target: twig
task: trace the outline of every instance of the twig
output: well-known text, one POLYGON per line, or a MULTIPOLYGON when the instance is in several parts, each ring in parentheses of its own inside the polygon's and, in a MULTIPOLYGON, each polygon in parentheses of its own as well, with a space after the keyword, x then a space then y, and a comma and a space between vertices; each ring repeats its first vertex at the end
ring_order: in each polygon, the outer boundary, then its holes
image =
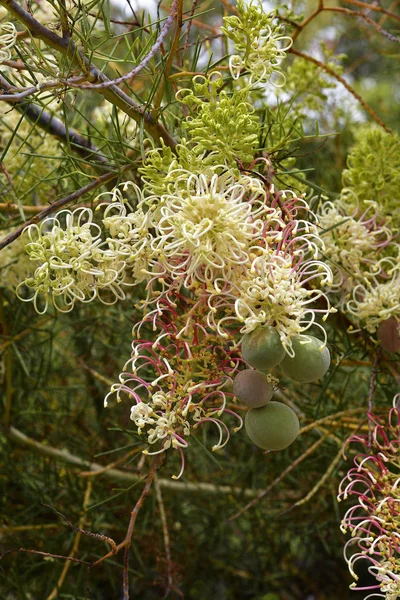
POLYGON ((35 324, 23 330, 23 331, 7 340, 0 345, 0 353, 7 349, 10 345, 18 341, 27 335, 31 333, 34 329, 38 329, 44 325, 53 318, 49 316, 47 316, 40 320, 35 324))
POLYGON ((236 519, 258 503, 279 483, 297 466, 325 441, 329 434, 326 433, 313 444, 301 455, 284 470, 267 488, 258 493, 256 497, 248 503, 231 517, 227 520, 230 522, 236 519))
MULTIPOLYGON (((375 356, 373 367, 371 373, 369 388, 368 403, 368 412, 370 416, 373 409, 373 396, 375 388, 375 384, 377 372, 378 367, 382 352, 382 348, 383 347, 379 346, 375 356)), ((370 448, 372 443, 372 438, 373 424, 371 419, 369 416, 368 423, 368 444, 370 448)))
POLYGON ((369 10, 383 13, 389 17, 394 19, 398 21, 400 21, 400 15, 399 15, 388 10, 384 8, 377 4, 371 4, 357 0, 342 0, 345 2, 356 6, 360 6, 360 7, 369 9, 369 10))
MULTIPOLYGON (((52 600, 58 596, 58 593, 61 588, 69 569, 71 562, 67 561, 65 563, 56 585, 48 596, 46 600, 52 600)), ((85 511, 89 503, 92 487, 92 483, 89 479, 85 492, 83 502, 83 511, 79 521, 78 529, 82 530, 85 520, 85 511)), ((70 552, 69 557, 74 557, 78 549, 82 533, 81 531, 77 531, 74 541, 73 545, 70 552)))
POLYGON ((324 9, 324 7, 323 0, 318 0, 318 5, 316 9, 306 18, 299 24, 298 25, 292 36, 293 44, 297 38, 306 26, 321 13, 324 9))
POLYGON ((44 219, 55 211, 62 207, 72 203, 76 200, 105 183, 113 179, 118 175, 115 171, 110 173, 107 173, 97 178, 87 185, 57 201, 27 221, 26 221, 13 232, 0 241, 0 250, 10 244, 20 236, 25 228, 32 224, 36 224, 44 219))
POLYGON ((155 477, 155 486, 156 496, 159 508, 160 516, 162 527, 164 543, 166 557, 167 567, 167 581, 168 585, 165 596, 166 598, 171 590, 172 590, 173 582, 171 566, 172 563, 171 558, 170 541, 168 527, 161 489, 157 477, 155 477))
POLYGON ((310 500, 324 484, 330 476, 342 457, 343 446, 341 447, 326 471, 323 475, 313 487, 308 494, 294 504, 289 508, 280 513, 279 517, 291 511, 295 508, 300 506, 304 504, 310 500))
POLYGON ((165 83, 168 78, 176 52, 178 48, 182 26, 182 18, 183 0, 175 0, 174 3, 175 6, 174 15, 176 11, 176 26, 173 41, 171 47, 165 66, 163 76, 160 83, 160 86, 155 95, 153 103, 154 107, 152 115, 155 119, 163 97, 165 89, 165 83))
POLYGON ((340 7, 324 7, 324 11, 334 12, 363 19, 369 24, 375 28, 378 32, 389 39, 389 40, 400 44, 400 40, 399 38, 383 29, 380 24, 375 21, 369 17, 365 14, 359 11, 355 11, 348 9, 340 7))
POLYGON ((44 210, 48 208, 48 206, 42 205, 23 205, 19 206, 18 204, 4 203, 0 203, 0 212, 19 212, 21 208, 24 213, 30 214, 35 214, 44 210))
POLYGON ((16 552, 23 552, 28 553, 35 554, 51 558, 61 559, 78 563, 86 565, 91 566, 90 562, 85 561, 72 557, 55 554, 37 550, 21 548, 11 549, 4 552, 0 555, 0 562, 4 556, 11 553, 16 552))
MULTIPOLYGON (((93 462, 87 461, 70 453, 68 450, 62 450, 52 447, 47 444, 43 444, 34 440, 19 430, 12 426, 6 428, 0 422, 0 430, 3 435, 20 446, 31 450, 41 455, 46 456, 65 463, 82 469, 94 471, 103 470, 104 466, 93 462)), ((249 498, 257 495, 258 490, 249 489, 224 485, 218 485, 207 483, 178 482, 171 479, 159 479, 159 485, 164 489, 170 490, 174 492, 191 493, 221 494, 228 495, 237 495, 249 498)), ((136 482, 142 478, 132 472, 113 469, 102 472, 102 476, 110 480, 132 483, 136 482)))
POLYGON ((117 460, 107 465, 103 468, 99 470, 95 471, 83 471, 79 473, 79 477, 92 477, 97 476, 103 474, 118 465, 126 460, 132 456, 139 453, 143 451, 143 447, 135 448, 129 452, 125 454, 117 460))
POLYGON ((123 588, 124 600, 129 600, 129 551, 130 547, 135 524, 138 514, 143 504, 149 493, 160 459, 160 454, 155 459, 146 481, 144 488, 131 514, 131 517, 126 537, 123 543, 125 547, 124 552, 123 588))
POLYGON ((196 8, 197 6, 198 0, 192 0, 192 5, 190 13, 186 31, 185 36, 183 50, 181 65, 183 66, 184 64, 185 53, 186 53, 188 46, 189 38, 193 20, 193 16, 196 8))
MULTIPOLYGON (((93 538, 98 540, 103 541, 110 545, 113 553, 116 553, 116 544, 112 538, 103 535, 98 533, 94 533, 83 529, 81 525, 76 526, 72 523, 60 512, 56 509, 50 505, 42 503, 42 505, 52 510, 65 521, 68 525, 70 527, 78 533, 85 535, 85 536, 93 538)), ((91 481, 90 486, 86 488, 91 490, 91 481)), ((88 502, 84 505, 87 506, 89 501, 88 498, 88 502)))
POLYGON ((293 48, 288 51, 305 59, 306 60, 315 64, 328 73, 342 84, 358 101, 364 109, 371 117, 374 121, 382 127, 387 133, 392 134, 392 132, 379 117, 374 111, 362 98, 346 81, 344 78, 339 75, 333 70, 328 66, 322 62, 306 54, 293 48))
MULTIPOLYGON (((173 0, 173 2, 169 14, 161 31, 150 51, 136 67, 127 73, 117 78, 112 80, 102 77, 97 78, 102 80, 101 83, 80 84, 72 82, 70 87, 75 87, 81 89, 102 90, 119 85, 124 82, 133 79, 150 61, 161 46, 166 35, 167 34, 172 23, 177 9, 178 4, 182 2, 182 0, 173 0)), ((92 74, 94 73, 93 68, 91 70, 92 74)), ((95 74, 100 76, 100 72, 95 74)))

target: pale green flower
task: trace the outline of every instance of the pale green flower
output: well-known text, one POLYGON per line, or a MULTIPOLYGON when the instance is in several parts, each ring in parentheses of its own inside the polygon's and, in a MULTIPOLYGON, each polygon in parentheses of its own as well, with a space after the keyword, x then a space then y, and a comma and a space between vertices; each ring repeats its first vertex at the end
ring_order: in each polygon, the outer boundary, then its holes
POLYGON ((85 208, 77 208, 73 212, 66 210, 59 212, 56 216, 46 219, 39 225, 30 225, 23 233, 26 251, 31 259, 37 265, 33 275, 21 282, 17 288, 17 296, 23 301, 33 301, 35 310, 41 314, 45 312, 50 301, 61 312, 69 312, 77 301, 88 302, 97 297, 104 303, 109 304, 126 297, 120 285, 124 285, 125 271, 125 263, 119 259, 117 255, 109 249, 103 249, 104 243, 101 238, 101 228, 92 221, 93 215, 92 210, 85 208), (105 290, 111 294, 102 295, 105 290), (28 290, 27 297, 24 290, 28 290))
POLYGON ((276 23, 274 13, 266 14, 263 9, 261 3, 253 4, 253 2, 247 3, 242 0, 238 0, 237 7, 238 15, 224 17, 225 26, 221 28, 225 35, 234 42, 234 48, 237 53, 231 56, 229 62, 230 70, 233 78, 237 80, 244 69, 250 73, 250 84, 268 81, 279 87, 285 84, 285 78, 280 68, 280 63, 285 58, 287 50, 292 46, 292 39, 284 34, 282 26, 276 23))

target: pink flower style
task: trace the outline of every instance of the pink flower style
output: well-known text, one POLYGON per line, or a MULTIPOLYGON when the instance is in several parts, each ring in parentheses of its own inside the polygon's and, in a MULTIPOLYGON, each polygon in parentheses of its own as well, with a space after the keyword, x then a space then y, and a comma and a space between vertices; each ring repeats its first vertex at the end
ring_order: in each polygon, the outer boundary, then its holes
MULTIPOLYGON (((182 476, 185 464, 183 449, 189 446, 188 440, 192 430, 205 423, 212 423, 217 429, 218 439, 211 449, 215 451, 225 446, 230 437, 230 429, 221 417, 225 415, 236 421, 235 432, 242 427, 242 418, 227 407, 227 401, 233 399, 233 393, 225 390, 226 384, 232 381, 241 361, 229 343, 224 340, 223 344, 199 322, 195 318, 191 338, 179 336, 181 316, 175 295, 175 306, 166 299, 159 300, 157 310, 145 316, 134 328, 135 336, 139 336, 142 329, 150 324, 159 334, 155 342, 138 337, 133 340, 131 357, 125 365, 117 384, 113 385, 105 400, 105 407, 113 397, 120 401, 125 394, 132 402, 131 417, 139 434, 144 434, 149 445, 157 447, 154 451, 144 450, 145 454, 152 455, 161 453, 170 448, 178 450, 181 457, 181 470, 174 480, 182 476)), ((180 296, 180 309, 187 309, 188 300, 180 296)))
POLYGON ((339 486, 338 502, 353 495, 357 503, 347 510, 341 524, 341 529, 344 533, 350 531, 352 536, 345 546, 344 553, 350 572, 357 582, 358 578, 354 567, 359 560, 366 560, 369 564, 368 570, 377 579, 377 584, 365 587, 357 587, 357 583, 351 584, 350 589, 372 591, 365 599, 380 598, 387 600, 397 600, 400 596, 400 457, 399 453, 400 437, 400 411, 396 404, 399 394, 394 400, 394 407, 390 410, 387 424, 373 414, 369 414, 370 423, 375 425, 369 435, 365 436, 354 435, 347 441, 361 443, 368 452, 355 456, 354 461, 355 467, 351 468, 339 486))

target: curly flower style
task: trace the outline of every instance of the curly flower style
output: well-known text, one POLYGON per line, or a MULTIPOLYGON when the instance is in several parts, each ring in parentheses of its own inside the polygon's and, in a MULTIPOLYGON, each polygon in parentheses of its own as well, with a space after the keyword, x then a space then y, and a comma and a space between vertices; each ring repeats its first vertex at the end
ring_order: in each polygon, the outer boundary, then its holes
POLYGON ((11 59, 11 48, 15 45, 17 38, 17 31, 15 25, 11 22, 0 23, 0 64, 7 60, 11 59))
MULTIPOLYGON (((325 294, 320 289, 309 289, 308 283, 317 279, 327 286, 333 278, 329 267, 318 259, 322 245, 317 226, 305 218, 316 219, 304 198, 297 198, 291 191, 275 192, 273 185, 267 193, 259 178, 237 175, 231 171, 220 172, 218 167, 212 173, 196 175, 179 169, 176 174, 175 186, 166 194, 143 197, 134 184, 125 184, 124 189, 134 186, 138 205, 134 211, 121 194, 113 192, 113 202, 107 206, 103 222, 113 237, 106 239, 109 247, 125 264, 127 269, 131 263, 136 269, 134 281, 147 281, 148 295, 142 306, 148 310, 161 301, 184 288, 196 298, 197 308, 202 307, 208 328, 224 337, 230 337, 232 328, 246 334, 261 324, 276 326, 287 351, 291 352, 290 338, 308 329, 315 321, 315 313, 322 312, 324 319, 333 311, 325 294), (310 305, 322 296, 327 305, 324 309, 312 309, 310 305)), ((186 327, 190 329, 191 313, 187 317, 186 327)))
POLYGON ((350 293, 358 282, 377 274, 381 271, 381 261, 385 255, 385 251, 388 247, 397 249, 397 244, 395 244, 393 231, 384 223, 380 222, 376 210, 376 204, 371 202, 367 206, 363 214, 358 215, 354 212, 346 213, 345 207, 338 202, 324 202, 319 215, 319 224, 322 230, 320 234, 324 244, 324 255, 331 261, 334 278, 332 285, 332 290, 346 294, 350 293))
POLYGON ((381 261, 382 268, 386 267, 388 277, 383 282, 374 277, 356 286, 353 291, 352 299, 347 302, 347 310, 356 318, 357 322, 365 323, 365 327, 370 333, 374 333, 377 329, 380 323, 392 316, 400 315, 400 265, 399 260, 393 261, 388 259, 381 261))
POLYGON ((248 251, 250 246, 263 239, 265 228, 284 224, 279 220, 278 210, 266 206, 266 195, 259 180, 242 176, 238 181, 229 174, 219 176, 215 173, 210 179, 203 175, 195 175, 187 173, 185 177, 186 189, 182 189, 178 180, 175 193, 163 195, 158 204, 156 199, 148 198, 148 202, 152 211, 151 221, 156 231, 152 244, 159 256, 160 263, 164 265, 173 279, 182 279, 185 286, 191 289, 198 283, 204 284, 211 289, 216 278, 223 277, 225 281, 233 280, 236 268, 249 262, 248 251))
POLYGON ((339 486, 338 502, 354 496, 355 504, 345 513, 341 526, 342 533, 351 532, 351 539, 345 544, 344 553, 351 575, 358 581, 355 566, 360 559, 370 564, 368 570, 377 579, 377 585, 365 587, 357 587, 357 583, 351 584, 350 588, 356 590, 372 591, 365 599, 382 598, 386 600, 397 600, 400 595, 400 535, 398 531, 400 516, 400 479, 399 474, 400 412, 397 407, 400 396, 396 395, 386 424, 373 415, 369 414, 369 419, 375 426, 370 436, 352 436, 347 442, 361 443, 368 452, 356 456, 354 460, 355 467, 351 468, 339 486), (357 550, 349 555, 349 550, 355 546, 357 550))
POLYGON ((101 231, 99 226, 92 221, 93 215, 92 210, 85 208, 78 208, 72 212, 67 210, 61 211, 55 216, 44 220, 39 226, 31 225, 24 230, 25 249, 31 260, 39 263, 32 277, 26 278, 17 288, 17 295, 21 301, 33 301, 35 309, 40 314, 46 312, 50 299, 59 311, 70 312, 77 301, 89 302, 97 296, 105 304, 113 303, 125 296, 122 288, 124 263, 118 259, 112 251, 102 249, 101 231), (101 294, 102 289, 111 292, 111 300, 101 294), (30 294, 27 298, 21 295, 24 288, 30 290, 30 294), (65 220, 65 227, 61 224, 65 220))
POLYGON ((238 79, 243 70, 247 70, 250 74, 250 85, 268 81, 280 88, 285 82, 285 78, 279 67, 280 63, 285 58, 287 50, 292 46, 292 39, 288 36, 284 35, 282 26, 274 23, 275 13, 265 14, 260 3, 257 7, 253 3, 247 4, 242 0, 238 0, 237 8, 238 16, 224 17, 225 27, 220 28, 226 36, 234 42, 234 47, 237 54, 231 56, 229 62, 231 74, 234 79, 238 79))
MULTIPOLYGON (((152 322, 155 329, 163 331, 154 342, 138 338, 133 341, 131 358, 125 365, 118 384, 113 385, 105 400, 105 407, 114 397, 119 403, 124 395, 134 401, 130 416, 140 435, 144 434, 148 446, 156 446, 155 450, 143 450, 145 454, 160 454, 171 448, 179 451, 181 459, 181 469, 175 480, 183 474, 185 463, 183 449, 188 447, 192 430, 205 423, 212 423, 217 429, 218 439, 211 449, 215 451, 225 446, 230 436, 229 428, 220 417, 228 414, 238 422, 233 431, 238 431, 242 426, 242 419, 226 407, 227 399, 232 399, 234 394, 224 391, 224 385, 232 380, 240 362, 234 352, 221 344, 217 337, 207 332, 199 321, 194 324, 190 338, 184 339, 178 334, 182 315, 177 306, 165 301, 162 309, 155 318, 148 314, 135 328, 137 335, 145 322, 152 322)), ((186 307, 184 298, 180 295, 179 300, 183 307, 183 319, 186 307)))
POLYGON ((150 213, 143 212, 143 197, 140 189, 133 182, 126 182, 110 192, 106 192, 97 197, 97 201, 105 197, 110 201, 106 203, 100 203, 97 207, 96 211, 105 206, 102 223, 110 236, 106 240, 109 252, 123 262, 125 270, 133 280, 133 284, 137 284, 149 279, 156 254, 151 247, 153 237, 149 230, 151 226, 150 213), (135 210, 123 195, 128 190, 132 192, 138 205, 135 210))

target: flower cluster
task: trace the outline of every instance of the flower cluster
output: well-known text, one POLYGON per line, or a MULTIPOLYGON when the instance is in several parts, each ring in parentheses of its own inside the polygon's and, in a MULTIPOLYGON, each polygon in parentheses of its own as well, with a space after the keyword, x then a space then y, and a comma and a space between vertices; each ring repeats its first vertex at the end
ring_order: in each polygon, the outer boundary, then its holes
POLYGON ((396 261, 388 259, 382 262, 386 270, 387 276, 386 280, 380 281, 376 276, 355 286, 352 294, 352 298, 348 301, 347 306, 348 311, 359 321, 364 322, 367 331, 374 333, 380 324, 384 321, 393 316, 398 316, 400 312, 400 264, 398 258, 396 261))
POLYGON ((349 587, 356 590, 372 591, 366 598, 383 598, 387 600, 396 600, 400 595, 400 537, 398 530, 400 515, 400 479, 399 475, 400 459, 400 412, 396 405, 397 396, 394 401, 394 407, 390 410, 387 424, 370 414, 369 417, 374 426, 369 436, 354 435, 348 442, 361 443, 367 451, 356 456, 354 460, 355 467, 351 468, 340 485, 338 497, 339 501, 352 497, 355 501, 355 505, 348 509, 342 521, 341 529, 345 534, 348 529, 351 533, 351 539, 346 543, 344 553, 351 574, 357 582, 356 565, 361 559, 369 564, 368 570, 377 580, 377 585, 358 587, 356 582, 349 587))
MULTIPOLYGON (((390 227, 390 220, 381 218, 376 202, 365 203, 363 212, 340 201, 324 203, 319 213, 320 234, 324 244, 324 255, 330 262, 333 273, 333 282, 328 292, 335 305, 340 306, 341 310, 349 314, 358 326, 364 326, 369 333, 374 333, 381 322, 394 315, 398 315, 400 310, 399 280, 399 247, 396 240, 397 232, 390 227)), ((352 194, 348 189, 347 198, 352 194)))
POLYGON ((265 14, 261 5, 256 5, 239 0, 237 4, 238 15, 224 17, 225 26, 221 28, 226 37, 233 41, 236 54, 232 55, 229 62, 230 70, 233 78, 238 79, 243 70, 249 71, 251 84, 269 81, 279 87, 285 83, 285 78, 279 66, 292 44, 292 39, 283 32, 282 26, 275 23, 275 13, 265 14))
MULTIPOLYGON (((277 192, 272 184, 267 192, 260 178, 242 175, 230 170, 210 167, 207 174, 195 174, 181 170, 175 171, 175 182, 170 184, 166 194, 144 196, 136 186, 130 184, 136 195, 136 209, 132 208, 115 190, 105 212, 104 223, 112 235, 108 240, 108 249, 127 265, 133 264, 136 282, 147 280, 149 292, 145 306, 151 306, 168 291, 180 291, 182 286, 194 295, 198 306, 206 307, 206 321, 211 330, 229 338, 232 328, 247 334, 261 323, 276 326, 285 346, 290 350, 290 338, 304 331, 314 322, 316 310, 309 308, 312 302, 324 295, 322 291, 309 288, 307 283, 317 278, 322 279, 325 285, 331 280, 331 270, 318 259, 321 243, 316 225, 307 220, 313 217, 304 198, 298 198, 291 192, 277 192)), ((325 309, 318 309, 326 315, 331 309, 328 301, 325 309)))
POLYGON ((198 426, 205 423, 211 423, 217 428, 218 438, 211 450, 217 450, 225 446, 230 436, 229 428, 220 416, 227 415, 236 422, 234 432, 242 427, 242 419, 234 412, 227 408, 227 401, 233 399, 233 393, 225 390, 226 384, 231 382, 241 361, 231 346, 208 332, 201 323, 203 317, 197 312, 190 335, 183 339, 180 333, 183 318, 188 310, 193 309, 193 302, 181 295, 175 294, 173 305, 166 299, 160 309, 144 317, 134 329, 136 334, 150 321, 155 329, 162 332, 155 342, 138 338, 133 341, 131 358, 125 365, 118 384, 113 385, 105 400, 105 407, 115 398, 118 402, 126 395, 133 403, 130 417, 138 429, 138 433, 145 435, 147 444, 157 449, 151 451, 145 450, 145 454, 159 454, 171 448, 179 450, 181 458, 181 470, 176 479, 182 475, 185 463, 183 451, 188 445, 187 439, 198 426))
POLYGON ((99 226, 93 222, 93 212, 86 208, 78 208, 72 212, 67 210, 59 212, 57 216, 46 219, 39 225, 30 225, 24 232, 25 249, 30 259, 38 264, 33 275, 17 285, 17 294, 21 301, 33 301, 36 311, 42 314, 46 312, 50 300, 61 312, 69 312, 77 301, 89 302, 98 296, 107 305, 125 297, 121 287, 124 277, 124 263, 116 258, 114 253, 102 247, 101 231, 99 226), (104 289, 108 292, 104 297, 102 293, 104 289), (22 295, 28 289, 28 296, 22 295))

